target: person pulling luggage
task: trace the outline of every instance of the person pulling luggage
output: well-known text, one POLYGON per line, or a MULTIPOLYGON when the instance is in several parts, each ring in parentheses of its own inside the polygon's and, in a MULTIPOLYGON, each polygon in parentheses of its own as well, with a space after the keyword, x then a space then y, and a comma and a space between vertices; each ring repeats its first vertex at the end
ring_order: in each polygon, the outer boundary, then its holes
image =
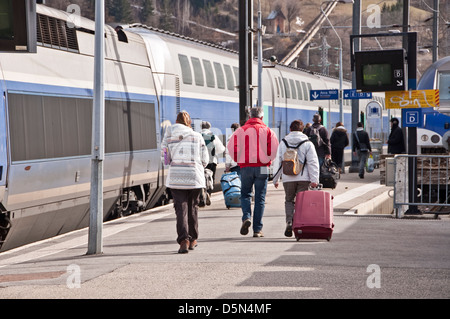
POLYGON ((308 190, 309 187, 316 188, 319 182, 319 162, 315 147, 309 140, 308 136, 302 133, 301 129, 303 125, 302 121, 298 120, 294 120, 290 125, 290 133, 284 137, 284 141, 279 143, 277 155, 274 161, 274 168, 278 170, 273 179, 274 186, 278 188, 280 176, 282 180, 285 193, 285 210, 286 220, 285 237, 292 237, 292 221, 294 213, 296 193, 308 190), (298 160, 300 163, 300 169, 291 173, 283 168, 283 162, 286 162, 285 158, 285 154, 288 149, 296 149, 298 156, 298 160))

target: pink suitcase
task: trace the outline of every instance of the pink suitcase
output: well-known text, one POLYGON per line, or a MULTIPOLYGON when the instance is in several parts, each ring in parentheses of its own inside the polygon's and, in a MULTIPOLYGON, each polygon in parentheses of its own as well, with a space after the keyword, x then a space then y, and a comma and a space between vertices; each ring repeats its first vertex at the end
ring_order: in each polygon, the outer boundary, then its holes
POLYGON ((298 242, 301 238, 310 239, 326 239, 330 242, 334 226, 333 221, 333 211, 332 196, 330 193, 320 190, 310 190, 306 191, 300 192, 296 195, 295 209, 292 228, 298 242))

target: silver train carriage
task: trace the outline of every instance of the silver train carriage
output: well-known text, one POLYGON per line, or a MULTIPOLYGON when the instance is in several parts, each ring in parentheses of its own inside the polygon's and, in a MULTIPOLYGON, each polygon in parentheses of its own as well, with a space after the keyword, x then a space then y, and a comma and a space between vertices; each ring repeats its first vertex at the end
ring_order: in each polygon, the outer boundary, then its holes
MULTIPOLYGON (((74 27, 67 24, 69 13, 37 4, 37 53, 0 53, 0 89, 3 97, 0 102, 0 251, 6 250, 88 226, 89 216, 94 50, 94 22, 84 18, 79 19, 74 27)), ((105 147, 104 176, 104 220, 149 208, 168 201, 164 184, 165 168, 160 159, 160 145, 165 127, 174 122, 177 112, 184 110, 190 112, 196 130, 203 119, 210 121, 215 131, 225 143, 227 128, 239 120, 238 71, 238 53, 220 47, 140 25, 133 25, 122 28, 105 27, 105 147)), ((310 101, 308 92, 312 89, 338 88, 338 80, 298 69, 277 65, 263 70, 263 91, 264 121, 282 137, 287 133, 290 122, 294 119, 311 120, 314 113, 321 111, 326 126, 331 129, 339 119, 339 107, 337 101, 310 101)), ((351 131, 351 107, 347 100, 344 105, 344 119, 347 129, 351 131)), ((360 111, 363 119, 367 100, 360 102, 360 111)), ((388 133, 388 119, 385 115, 383 122, 388 133)), ((376 95, 375 99, 382 103, 384 96, 376 95)), ((252 78, 257 79, 256 61, 252 78)), ((344 82, 345 88, 349 88, 351 84, 344 82)))

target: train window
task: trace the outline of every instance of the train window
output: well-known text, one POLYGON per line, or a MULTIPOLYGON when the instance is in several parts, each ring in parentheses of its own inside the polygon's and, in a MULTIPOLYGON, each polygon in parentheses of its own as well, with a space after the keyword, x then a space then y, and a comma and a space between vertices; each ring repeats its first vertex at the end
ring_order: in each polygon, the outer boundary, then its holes
POLYGON ((309 100, 309 97, 307 89, 305 82, 302 81, 301 84, 302 84, 302 88, 303 92, 304 100, 307 101, 309 100))
POLYGON ((291 91, 292 93, 292 97, 293 99, 297 99, 296 90, 294 82, 292 79, 289 79, 291 91))
POLYGON ((62 97, 21 94, 8 92, 8 110, 10 126, 11 150, 12 161, 19 161, 85 155, 91 154, 92 108, 92 99, 62 97))
POLYGON ((442 100, 450 100, 450 72, 439 72, 438 75, 439 94, 440 96, 439 98, 442 100))
POLYGON ((139 150, 156 149, 157 145, 156 135, 155 104, 153 103, 132 101, 116 100, 105 100, 105 152, 109 153, 134 151, 139 150))
POLYGON ((192 74, 188 58, 186 55, 178 54, 180 55, 178 55, 181 68, 182 75, 182 79, 184 84, 192 84, 192 74))
POLYGON ((297 95, 299 100, 302 100, 302 93, 300 85, 300 83, 297 79, 295 82, 297 91, 297 95))
POLYGON ((284 88, 281 80, 278 76, 277 80, 278 79, 280 87, 281 95, 283 99, 284 97, 284 88))
POLYGON ((238 67, 234 67, 233 65, 233 69, 235 77, 236 86, 239 87, 239 69, 238 67))
POLYGON ((307 83, 308 92, 307 93, 308 98, 309 96, 309 94, 312 89, 312 85, 309 83, 307 83))
POLYGON ((277 91, 277 97, 281 96, 280 95, 280 90, 279 85, 277 80, 275 78, 275 82, 277 91))
MULTIPOLYGON (((13 93, 8 92, 8 110, 10 126, 11 148, 12 161, 19 161, 91 155, 92 109, 92 99, 54 96, 45 96, 13 93)), ((139 150, 156 149, 157 145, 156 134, 155 104, 146 102, 105 100, 105 149, 106 153, 139 150)))
POLYGON ((195 84, 198 86, 204 86, 204 77, 202 67, 199 59, 195 57, 191 57, 191 61, 193 66, 195 80, 195 84))
POLYGON ((283 77, 283 81, 286 93, 286 98, 290 98, 290 94, 289 85, 288 79, 284 78, 283 77))
POLYGON ((216 73, 216 77, 218 86, 218 88, 223 89, 225 89, 225 82, 224 75, 222 67, 220 63, 214 62, 214 68, 216 73))
POLYGON ((227 86, 228 90, 234 90, 234 80, 232 71, 230 66, 225 64, 224 63, 224 68, 226 76, 227 82, 227 86))
POLYGON ((206 78, 206 82, 208 87, 215 88, 215 81, 214 74, 211 62, 208 60, 203 60, 203 64, 205 72, 206 78))

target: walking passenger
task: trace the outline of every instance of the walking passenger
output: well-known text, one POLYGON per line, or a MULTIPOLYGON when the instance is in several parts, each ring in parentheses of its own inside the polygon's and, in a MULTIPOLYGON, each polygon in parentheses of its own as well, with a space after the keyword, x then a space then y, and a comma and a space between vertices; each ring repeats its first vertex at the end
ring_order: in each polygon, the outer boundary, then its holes
POLYGON ((240 233, 247 236, 249 227, 252 225, 251 219, 252 215, 251 204, 252 188, 254 185, 253 237, 263 237, 262 229, 263 227, 262 219, 264 212, 269 169, 271 162, 275 157, 278 146, 278 141, 275 133, 268 128, 263 121, 263 110, 260 106, 250 109, 250 119, 241 127, 237 129, 228 142, 227 148, 231 157, 240 166, 241 174, 241 194, 242 222, 240 233))
POLYGON ((296 193, 308 190, 309 185, 314 188, 318 186, 319 180, 319 164, 317 154, 315 148, 306 135, 302 133, 302 123, 298 120, 294 120, 290 126, 290 132, 279 145, 276 160, 275 158, 273 168, 278 170, 273 179, 274 186, 278 188, 280 176, 281 177, 285 194, 285 214, 286 220, 285 237, 292 237, 292 222, 294 213, 296 193), (285 153, 288 148, 287 145, 291 148, 296 149, 299 162, 304 165, 299 171, 297 175, 287 174, 281 169, 285 153))
POLYGON ((202 129, 201 133, 205 141, 208 150, 209 156, 209 162, 206 168, 210 169, 213 173, 213 182, 215 182, 215 178, 216 168, 218 163, 218 159, 219 155, 225 151, 225 147, 222 142, 218 136, 213 134, 211 130, 211 125, 208 121, 203 121, 201 125, 202 129))
POLYGON ((391 132, 389 136, 389 138, 387 142, 388 146, 388 153, 391 154, 401 154, 405 152, 406 151, 403 134, 402 130, 399 126, 399 121, 397 118, 393 118, 390 120, 391 124, 391 132))
POLYGON ((369 138, 368 133, 364 131, 362 122, 357 122, 357 128, 353 135, 353 139, 352 148, 355 156, 357 155, 359 159, 359 176, 362 180, 364 178, 364 174, 365 164, 368 158, 369 154, 372 154, 372 152, 369 138))
POLYGON ((305 133, 313 143, 315 145, 317 154, 319 161, 319 166, 323 166, 322 165, 325 159, 331 158, 331 149, 328 132, 326 128, 321 124, 321 117, 318 113, 313 116, 313 124, 309 128, 305 129, 305 133))
POLYGON ((180 246, 178 253, 188 253, 188 249, 192 250, 197 246, 198 232, 198 212, 199 196, 201 191, 205 186, 204 168, 207 166, 209 158, 207 148, 201 134, 192 130, 190 116, 187 112, 183 111, 178 114, 175 124, 167 128, 162 143, 162 149, 165 156, 166 162, 170 164, 166 182, 167 187, 170 188, 173 199, 176 216, 177 241, 180 246))
POLYGON ((335 128, 334 128, 330 138, 331 150, 331 155, 332 161, 336 163, 339 169, 339 173, 344 172, 344 151, 345 147, 349 145, 349 140, 347 135, 347 131, 342 122, 337 122, 335 128))
MULTIPOLYGON (((226 157, 225 168, 225 172, 236 172, 240 177, 240 168, 238 164, 233 160, 229 154, 229 152, 226 148, 226 157)), ((240 127, 239 123, 233 123, 230 128, 231 128, 233 133, 240 127)), ((231 137, 231 136, 227 139, 227 143, 228 143, 231 137)))

